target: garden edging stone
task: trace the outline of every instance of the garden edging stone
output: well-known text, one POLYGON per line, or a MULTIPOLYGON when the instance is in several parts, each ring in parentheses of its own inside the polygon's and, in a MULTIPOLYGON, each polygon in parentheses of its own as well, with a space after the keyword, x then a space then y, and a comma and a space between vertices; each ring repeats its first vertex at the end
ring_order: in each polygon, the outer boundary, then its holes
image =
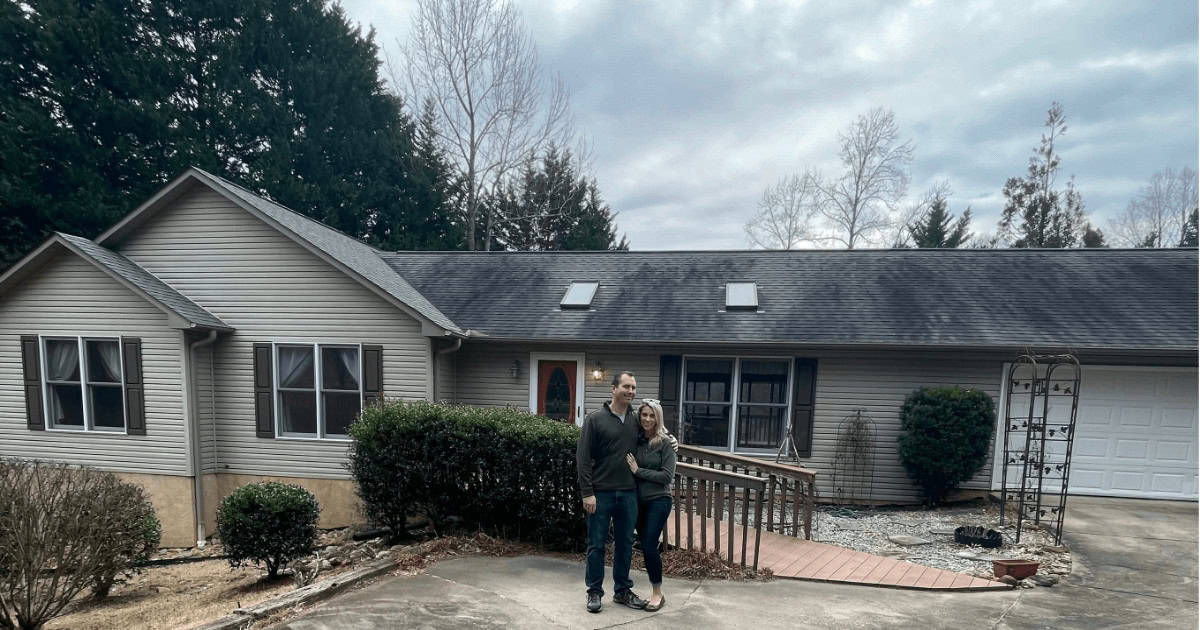
POLYGON ((233 613, 197 628, 195 630, 240 630, 252 622, 284 609, 325 599, 361 581, 379 576, 395 568, 397 562, 390 556, 360 569, 344 574, 336 576, 302 587, 278 597, 250 606, 238 609, 233 613))

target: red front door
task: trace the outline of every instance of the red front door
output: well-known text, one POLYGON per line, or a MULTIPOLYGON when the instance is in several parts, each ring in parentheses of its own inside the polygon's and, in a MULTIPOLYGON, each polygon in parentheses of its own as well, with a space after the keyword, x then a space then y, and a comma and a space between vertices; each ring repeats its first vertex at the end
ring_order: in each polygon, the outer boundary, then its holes
POLYGON ((575 423, 577 365, 574 361, 538 361, 538 414, 547 417, 569 423, 575 423))

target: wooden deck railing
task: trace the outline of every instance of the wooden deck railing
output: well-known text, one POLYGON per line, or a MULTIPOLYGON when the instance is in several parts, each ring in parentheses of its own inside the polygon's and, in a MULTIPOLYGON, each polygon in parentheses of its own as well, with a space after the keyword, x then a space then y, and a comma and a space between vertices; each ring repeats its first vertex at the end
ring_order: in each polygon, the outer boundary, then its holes
POLYGON ((686 527, 686 549, 714 549, 728 563, 740 562, 742 566, 746 565, 750 527, 750 504, 754 504, 754 526, 753 568, 757 571, 767 481, 761 478, 685 463, 677 463, 674 490, 674 546, 681 549, 685 541, 683 532, 686 527), (735 519, 740 490, 741 517, 741 533, 740 556, 735 556, 736 542, 735 519), (722 517, 726 512, 726 547, 722 550, 721 537, 722 517), (712 544, 709 544, 709 522, 712 518, 712 544), (695 541, 698 526, 699 542, 695 541))
MULTIPOLYGON (((733 473, 759 479, 765 484, 766 531, 796 537, 803 527, 804 539, 811 540, 813 516, 817 495, 816 482, 816 471, 791 465, 777 463, 688 445, 680 444, 678 450, 678 461, 682 464, 708 468, 715 471, 733 473)), ((710 517, 714 516, 711 504, 705 514, 710 517)), ((749 524, 744 517, 742 523, 749 528, 749 524)), ((731 519, 737 511, 730 509, 731 519)), ((754 527, 761 527, 761 523, 756 523, 754 527)), ((676 501, 677 510, 680 504, 676 501)))

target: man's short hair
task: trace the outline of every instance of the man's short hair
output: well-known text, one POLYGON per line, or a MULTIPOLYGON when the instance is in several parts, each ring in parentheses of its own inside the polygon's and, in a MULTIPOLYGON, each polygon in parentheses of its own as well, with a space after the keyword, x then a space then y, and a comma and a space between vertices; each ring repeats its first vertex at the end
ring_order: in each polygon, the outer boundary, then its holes
POLYGON ((617 387, 621 382, 621 376, 627 375, 632 378, 636 378, 633 372, 629 371, 621 371, 614 374, 613 378, 611 383, 612 387, 617 387))

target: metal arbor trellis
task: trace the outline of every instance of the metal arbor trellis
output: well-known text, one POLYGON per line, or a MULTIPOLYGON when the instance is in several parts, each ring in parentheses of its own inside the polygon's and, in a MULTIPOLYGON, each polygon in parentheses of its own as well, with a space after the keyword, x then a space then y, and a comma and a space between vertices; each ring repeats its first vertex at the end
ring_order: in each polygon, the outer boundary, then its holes
POLYGON ((873 493, 873 485, 875 466, 875 422, 859 408, 840 422, 838 430, 834 462, 832 483, 839 503, 843 503, 870 505, 873 493))
POLYGON ((1009 366, 1005 382, 1005 421, 1001 496, 1002 504, 1001 521, 1003 525, 1010 503, 1016 503, 1017 543, 1027 520, 1039 525, 1048 520, 1054 533, 1056 546, 1061 540, 1081 379, 1080 364, 1074 355, 1042 355, 1024 354, 1009 366))

